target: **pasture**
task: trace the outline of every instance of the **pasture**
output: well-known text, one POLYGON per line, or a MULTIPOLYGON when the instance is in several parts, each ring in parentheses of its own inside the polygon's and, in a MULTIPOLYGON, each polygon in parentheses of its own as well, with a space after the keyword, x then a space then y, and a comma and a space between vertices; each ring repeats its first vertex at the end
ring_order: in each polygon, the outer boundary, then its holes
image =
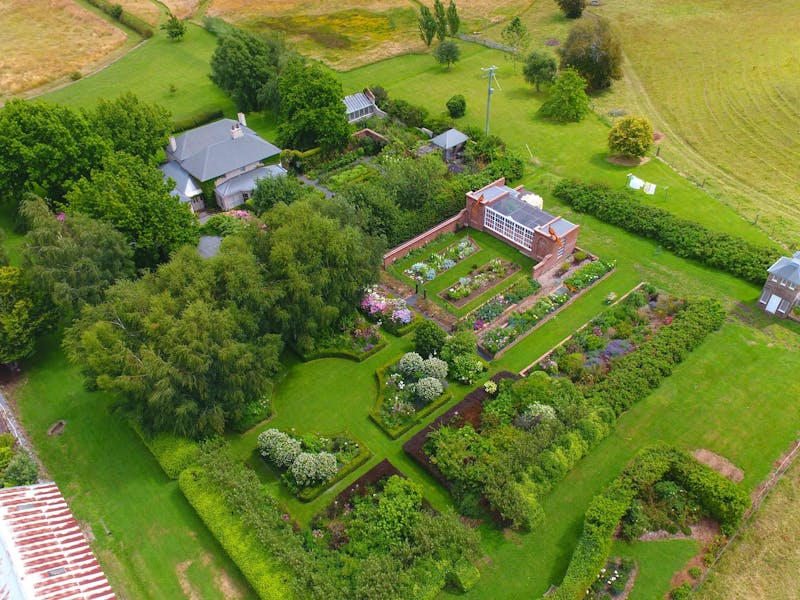
POLYGON ((91 10, 72 0, 10 0, 0 4, 0 20, 3 24, 0 35, 0 98, 14 96, 66 77, 75 72, 83 73, 89 71, 108 60, 110 56, 118 55, 131 47, 136 41, 95 11, 91 10))
POLYGON ((118 0, 118 4, 122 7, 124 11, 129 13, 138 17, 150 25, 156 27, 159 21, 161 11, 157 3, 152 0, 118 0))

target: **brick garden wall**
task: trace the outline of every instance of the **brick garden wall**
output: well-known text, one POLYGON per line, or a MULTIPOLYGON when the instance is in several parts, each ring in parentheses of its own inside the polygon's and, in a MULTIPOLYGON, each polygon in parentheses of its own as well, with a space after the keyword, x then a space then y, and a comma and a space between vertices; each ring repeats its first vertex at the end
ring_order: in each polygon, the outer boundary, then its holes
POLYGON ((444 233, 454 233, 464 226, 464 217, 467 210, 462 210, 454 216, 442 222, 429 230, 391 250, 383 255, 383 268, 385 269, 392 264, 405 256, 410 252, 420 247, 433 240, 444 233))

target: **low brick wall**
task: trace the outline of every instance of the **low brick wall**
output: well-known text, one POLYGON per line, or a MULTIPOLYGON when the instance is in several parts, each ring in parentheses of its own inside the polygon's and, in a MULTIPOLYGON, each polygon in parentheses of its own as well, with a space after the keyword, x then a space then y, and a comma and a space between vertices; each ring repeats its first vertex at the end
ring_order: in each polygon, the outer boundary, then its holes
POLYGON ((383 268, 385 269, 392 264, 405 256, 410 252, 420 247, 433 240, 444 233, 454 233, 462 227, 466 210, 464 209, 455 215, 416 237, 387 252, 383 257, 383 268))

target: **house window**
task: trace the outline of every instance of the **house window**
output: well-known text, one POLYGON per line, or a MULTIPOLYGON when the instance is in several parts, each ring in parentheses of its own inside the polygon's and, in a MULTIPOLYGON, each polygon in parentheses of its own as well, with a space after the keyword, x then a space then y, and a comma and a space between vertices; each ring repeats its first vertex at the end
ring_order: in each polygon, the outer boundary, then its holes
POLYGON ((498 234, 502 237, 512 241, 526 249, 530 250, 533 245, 533 231, 526 227, 492 209, 487 207, 485 212, 484 225, 487 229, 492 231, 498 234))
POLYGON ((760 303, 765 304, 766 304, 770 294, 770 290, 764 290, 759 300, 760 303))
POLYGON ((788 288, 791 290, 795 290, 796 286, 797 285, 793 282, 789 281, 788 284, 788 288))
POLYGON ((789 301, 785 299, 782 299, 778 308, 778 312, 785 313, 788 307, 789 303, 789 301))
POLYGON ((252 192, 247 191, 243 191, 242 194, 242 200, 245 201, 246 201, 252 197, 252 192))

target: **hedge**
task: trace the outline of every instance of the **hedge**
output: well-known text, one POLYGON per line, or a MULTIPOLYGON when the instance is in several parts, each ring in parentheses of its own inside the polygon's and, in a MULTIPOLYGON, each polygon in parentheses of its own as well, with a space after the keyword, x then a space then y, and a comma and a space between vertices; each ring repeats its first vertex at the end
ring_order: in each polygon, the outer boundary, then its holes
POLYGON ((179 437, 166 433, 162 433, 152 436, 144 433, 136 422, 130 421, 131 426, 154 457, 167 476, 171 479, 177 479, 182 471, 196 462, 201 452, 199 443, 193 440, 179 437))
POLYGON ((298 355, 303 362, 326 358, 339 358, 362 362, 372 356, 386 347, 387 342, 382 339, 372 348, 365 352, 359 353, 345 348, 335 349, 323 349, 304 353, 296 347, 291 346, 292 350, 298 355))
POLYGON ((293 577, 292 573, 280 565, 277 560, 269 561, 269 551, 259 539, 257 533, 242 519, 237 510, 228 503, 221 488, 207 477, 203 469, 198 466, 192 466, 182 472, 179 478, 180 489, 199 516, 262 600, 280 600, 294 596, 288 583, 293 577))
POLYGON ((586 591, 595 580, 611 549, 614 531, 639 492, 661 480, 668 474, 697 498, 699 502, 721 525, 723 532, 730 533, 737 528, 749 503, 749 497, 741 488, 712 469, 699 463, 689 454, 673 446, 661 443, 641 450, 619 476, 602 492, 593 498, 585 514, 583 533, 577 544, 561 586, 547 598, 554 600, 579 600, 585 597, 586 591))
POLYGON ((767 269, 782 252, 779 247, 753 244, 739 237, 725 233, 713 231, 697 223, 680 218, 663 209, 647 205, 636 199, 630 191, 616 191, 603 184, 586 184, 581 182, 563 180, 556 185, 553 192, 556 197, 578 211, 592 215, 603 221, 656 240, 667 249, 684 258, 690 258, 707 265, 727 272, 735 276, 759 285, 763 283, 767 269))
POLYGON ((216 110, 204 111, 196 113, 180 120, 173 121, 172 129, 174 133, 177 133, 191 129, 222 118, 223 116, 223 112, 220 108, 216 110))
POLYGON ((88 0, 89 4, 101 10, 105 13, 131 29, 146 39, 152 37, 154 33, 153 28, 147 23, 138 17, 132 14, 120 9, 119 5, 105 0, 88 0), (116 11, 119 11, 119 15, 115 16, 116 11))
POLYGON ((724 320, 725 313, 718 301, 706 299, 692 302, 676 315, 672 323, 661 328, 656 335, 644 343, 632 353, 621 358, 608 375, 591 389, 590 396, 596 404, 610 407, 619 415, 649 394, 652 389, 657 388, 662 379, 670 374, 674 366, 679 363, 712 332, 720 328, 724 320))

